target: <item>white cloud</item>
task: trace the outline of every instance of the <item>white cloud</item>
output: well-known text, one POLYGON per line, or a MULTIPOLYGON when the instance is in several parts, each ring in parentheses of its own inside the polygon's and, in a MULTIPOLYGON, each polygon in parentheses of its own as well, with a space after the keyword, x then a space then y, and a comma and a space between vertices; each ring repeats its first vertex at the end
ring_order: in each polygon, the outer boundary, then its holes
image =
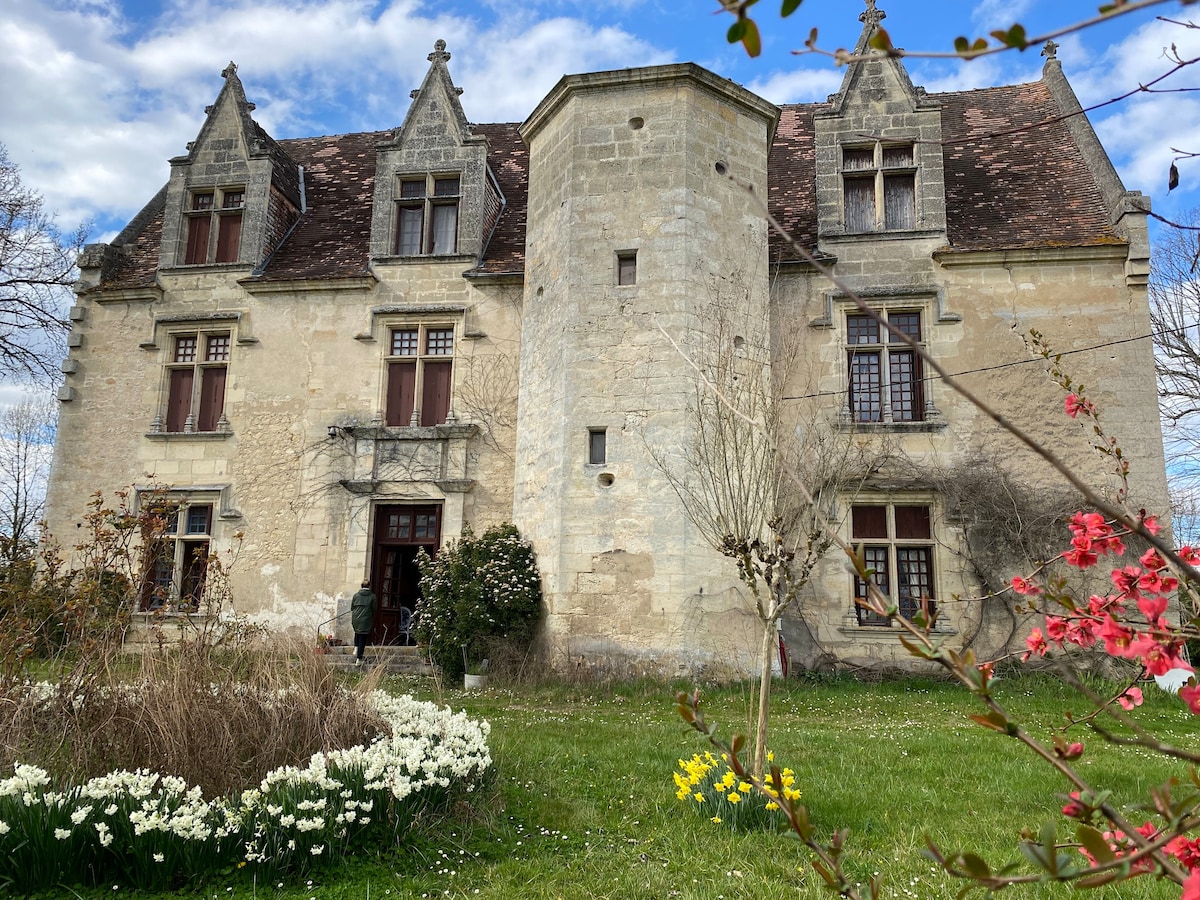
MULTIPOLYGON (((982 31, 990 31, 994 29, 1007 29, 1020 20, 1033 5, 1033 0, 982 0, 973 9, 971 15, 972 22, 982 31)), ((971 35, 972 39, 978 35, 971 35)))
POLYGON ((451 74, 464 91, 464 107, 473 121, 521 121, 563 74, 671 62, 672 55, 619 28, 596 26, 580 18, 534 19, 534 11, 511 8, 496 16, 447 14, 436 4, 414 0, 312 0, 302 3, 243 0, 174 0, 155 22, 141 22, 137 34, 114 2, 77 3, 73 8, 43 0, 28 0, 15 9, 10 0, 0 0, 0 24, 6 36, 5 54, 0 55, 0 94, 6 98, 1 136, 30 186, 41 192, 64 226, 99 216, 103 237, 129 219, 167 179, 169 158, 185 152, 222 85, 219 73, 231 59, 238 62, 249 99, 257 104, 256 118, 277 137, 383 129, 399 124, 429 66, 426 56, 438 38, 446 40, 452 53, 451 74))
POLYGON ((777 72, 764 79, 753 81, 746 86, 750 90, 775 104, 814 102, 823 102, 831 94, 839 90, 844 74, 844 69, 835 69, 831 66, 823 69, 799 69, 789 72, 777 72))

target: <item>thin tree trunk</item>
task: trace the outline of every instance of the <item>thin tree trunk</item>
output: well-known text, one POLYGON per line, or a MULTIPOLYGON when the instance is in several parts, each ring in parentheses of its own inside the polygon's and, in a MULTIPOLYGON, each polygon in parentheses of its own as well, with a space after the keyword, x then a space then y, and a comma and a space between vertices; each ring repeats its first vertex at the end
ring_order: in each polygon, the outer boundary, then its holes
POLYGON ((761 666, 760 675, 758 717, 755 735, 755 747, 752 774, 760 779, 764 776, 766 761, 766 748, 773 663, 772 655, 775 644, 775 622, 772 617, 762 622, 763 632, 760 660, 761 666))

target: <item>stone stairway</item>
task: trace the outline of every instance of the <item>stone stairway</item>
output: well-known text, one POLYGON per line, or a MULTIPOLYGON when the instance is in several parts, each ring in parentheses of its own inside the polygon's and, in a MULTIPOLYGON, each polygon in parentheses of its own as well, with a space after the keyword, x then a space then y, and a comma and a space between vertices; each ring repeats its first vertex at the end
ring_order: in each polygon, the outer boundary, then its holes
MULTIPOLYGON (((423 649, 415 646, 367 646, 362 670, 379 666, 388 674, 430 675, 434 674, 423 649)), ((357 670, 354 664, 354 648, 350 646, 330 647, 325 657, 330 667, 338 671, 353 672, 357 670)))

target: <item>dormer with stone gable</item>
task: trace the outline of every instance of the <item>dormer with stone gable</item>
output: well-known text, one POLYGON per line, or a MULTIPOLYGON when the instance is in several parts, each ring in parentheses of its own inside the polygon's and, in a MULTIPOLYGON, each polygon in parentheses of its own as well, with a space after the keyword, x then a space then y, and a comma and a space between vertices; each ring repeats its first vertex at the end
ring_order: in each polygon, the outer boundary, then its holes
POLYGON ((300 216, 304 206, 303 173, 289 155, 250 115, 256 106, 247 100, 233 62, 221 73, 226 82, 215 103, 206 109, 207 117, 196 139, 188 145, 188 154, 171 159, 171 173, 166 193, 159 258, 160 271, 199 266, 231 266, 255 269, 276 249, 300 216))
POLYGON ((814 117, 817 173, 816 187, 819 234, 822 240, 868 235, 927 236, 945 235, 946 209, 943 175, 941 106, 913 84, 900 60, 872 50, 869 43, 886 14, 868 0, 868 9, 859 18, 865 24, 853 53, 858 60, 848 67, 839 92, 829 98, 828 106, 814 117))
POLYGON ((401 127, 391 139, 378 144, 369 254, 374 262, 426 261, 458 257, 473 262, 478 261, 505 202, 488 165, 488 143, 486 137, 474 134, 458 100, 461 90, 453 84, 446 65, 451 57, 440 39, 428 57, 431 65, 420 88, 412 92, 412 103, 401 127))

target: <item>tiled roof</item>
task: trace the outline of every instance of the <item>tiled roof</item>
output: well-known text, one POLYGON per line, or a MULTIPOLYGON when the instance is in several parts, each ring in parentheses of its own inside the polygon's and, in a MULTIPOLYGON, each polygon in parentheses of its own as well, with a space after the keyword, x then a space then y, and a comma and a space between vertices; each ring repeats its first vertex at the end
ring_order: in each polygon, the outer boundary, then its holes
POLYGON ((484 259, 476 271, 482 274, 523 272, 528 188, 528 151, 517 130, 519 126, 514 124, 472 125, 473 133, 487 137, 489 144, 489 165, 505 198, 506 205, 484 250, 484 259))
POLYGON ((389 137, 391 132, 372 132, 325 137, 285 140, 279 143, 304 171, 307 208, 293 231, 267 261, 259 281, 277 281, 355 277, 367 274, 377 144, 389 137))
MULTIPOLYGON (((782 105, 774 142, 768 160, 768 209, 779 224, 796 242, 811 252, 817 245, 818 224, 815 185, 815 152, 813 114, 824 106, 816 104, 782 105)), ((770 236, 772 260, 795 258, 795 254, 773 228, 770 236)))
MULTIPOLYGON (((1096 245, 1122 242, 1113 230, 1094 177, 1063 121, 1053 121, 1060 112, 1044 82, 930 96, 942 109, 948 242, 951 248, 964 250, 1096 245)), ((387 131, 278 141, 272 150, 304 167, 308 210, 294 230, 269 259, 258 281, 360 277, 368 271, 370 225, 377 144, 391 135, 387 131)), ((768 163, 770 211, 801 244, 812 250, 817 242, 813 116, 824 104, 784 105, 768 163)), ((476 271, 482 275, 523 271, 528 179, 528 152, 514 124, 473 125, 474 133, 488 138, 489 165, 507 202, 476 271)), ((134 243, 132 250, 104 286, 122 288, 152 285, 157 260, 164 194, 158 195, 114 243, 134 243)), ((772 256, 789 255, 780 238, 772 236, 772 256)))
POLYGON ((1114 231, 1094 177, 1060 115, 1060 110, 1043 81, 1034 83, 932 96, 942 103, 943 146, 948 237, 954 249, 997 249, 1090 245, 1122 242, 1114 231))

